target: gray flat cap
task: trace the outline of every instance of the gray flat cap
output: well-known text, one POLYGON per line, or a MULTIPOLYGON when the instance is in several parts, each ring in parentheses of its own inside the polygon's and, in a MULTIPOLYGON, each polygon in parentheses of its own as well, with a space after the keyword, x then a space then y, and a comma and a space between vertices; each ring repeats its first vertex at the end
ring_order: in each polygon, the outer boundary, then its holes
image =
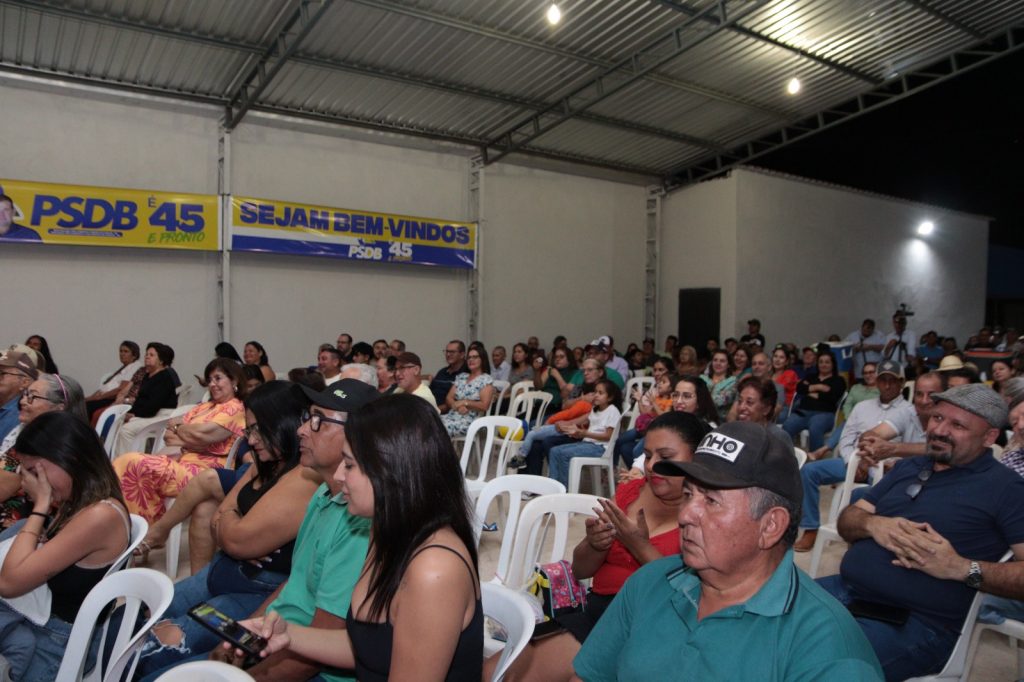
POLYGON ((1002 428, 1006 425, 1008 418, 1008 406, 1002 397, 989 387, 983 384, 968 384, 951 388, 943 392, 932 395, 932 399, 937 402, 946 402, 985 419, 993 428, 1002 428))

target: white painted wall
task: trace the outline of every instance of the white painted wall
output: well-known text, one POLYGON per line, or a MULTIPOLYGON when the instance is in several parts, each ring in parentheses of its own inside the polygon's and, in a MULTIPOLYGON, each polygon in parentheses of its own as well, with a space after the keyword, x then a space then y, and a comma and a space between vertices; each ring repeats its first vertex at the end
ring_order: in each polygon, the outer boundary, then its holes
POLYGON ((914 203, 756 171, 736 172, 738 187, 738 269, 737 324, 732 333, 745 333, 745 319, 759 316, 768 342, 780 341, 780 334, 800 342, 822 340, 833 332, 845 337, 870 316, 886 334, 892 330, 891 315, 902 301, 916 313, 908 326, 920 335, 932 328, 944 335, 952 334, 962 342, 983 324, 985 307, 988 225, 983 218, 914 203), (933 220, 937 229, 928 239, 918 238, 916 228, 923 219, 933 220))
POLYGON ((482 276, 483 340, 488 347, 499 344, 507 346, 535 334, 546 349, 555 335, 564 334, 572 345, 583 345, 599 335, 612 333, 620 350, 643 337, 645 190, 639 186, 572 176, 511 165, 488 166, 485 174, 482 276))
POLYGON ((722 286, 722 337, 746 334, 746 319, 758 316, 769 344, 781 341, 807 343, 824 339, 833 332, 845 337, 867 317, 875 318, 881 330, 891 331, 891 314, 902 301, 917 313, 909 326, 919 334, 932 329, 964 339, 982 324, 985 306, 987 223, 984 219, 937 208, 755 170, 740 169, 726 178, 698 185, 667 196, 663 206, 659 335, 676 332, 677 290, 683 287, 722 286), (935 221, 937 231, 928 239, 919 239, 915 233, 918 223, 925 218, 935 221))
MULTIPOLYGON (((183 379, 203 368, 217 340, 215 291, 218 255, 132 249, 5 244, 0 253, 4 303, 0 306, 0 345, 21 342, 33 332, 46 336, 60 370, 79 380, 88 393, 95 388, 101 375, 116 369, 118 343, 126 337, 143 344, 156 339, 172 345, 177 354, 175 365, 183 379)), ((49 182, 202 193, 217 193, 216 111, 199 109, 171 111, 108 100, 0 85, 4 128, 4 150, 0 157, 0 177, 49 182)))
POLYGON ((735 326, 737 313, 735 303, 737 294, 736 251, 737 227, 736 204, 736 181, 730 177, 698 184, 668 195, 662 202, 662 230, 659 254, 658 341, 659 349, 667 335, 679 333, 678 290, 685 288, 721 288, 721 329, 726 330, 735 326))

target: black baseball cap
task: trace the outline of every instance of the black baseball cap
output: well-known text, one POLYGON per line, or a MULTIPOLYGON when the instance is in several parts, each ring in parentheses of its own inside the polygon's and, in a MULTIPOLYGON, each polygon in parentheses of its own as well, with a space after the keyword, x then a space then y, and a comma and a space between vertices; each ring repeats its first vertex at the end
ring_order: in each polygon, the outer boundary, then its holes
POLYGON ((733 489, 760 487, 776 493, 799 506, 802 504, 803 491, 799 468, 792 444, 778 427, 768 426, 747 422, 730 422, 719 427, 704 437, 695 451, 692 462, 660 461, 652 467, 656 473, 668 476, 686 476, 701 484, 720 489, 733 489))
POLYGON ((380 396, 379 392, 365 383, 356 379, 344 378, 328 386, 324 390, 317 392, 304 385, 299 385, 307 398, 315 405, 339 412, 354 412, 380 396))

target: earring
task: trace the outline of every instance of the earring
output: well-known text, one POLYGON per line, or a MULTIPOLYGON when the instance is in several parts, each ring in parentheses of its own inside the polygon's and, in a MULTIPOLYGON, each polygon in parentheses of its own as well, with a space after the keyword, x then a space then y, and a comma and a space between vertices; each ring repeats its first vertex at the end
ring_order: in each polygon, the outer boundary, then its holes
POLYGON ((236 394, 238 391, 238 385, 234 385, 233 388, 233 390, 236 394))

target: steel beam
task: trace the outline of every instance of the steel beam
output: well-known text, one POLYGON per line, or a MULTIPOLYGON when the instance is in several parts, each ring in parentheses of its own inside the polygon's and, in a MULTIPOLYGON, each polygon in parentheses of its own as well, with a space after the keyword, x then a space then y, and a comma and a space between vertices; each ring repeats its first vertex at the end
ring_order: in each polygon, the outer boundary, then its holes
MULTIPOLYGON (((575 52, 539 41, 532 40, 462 20, 404 4, 395 0, 347 0, 351 3, 358 4, 440 25, 572 60, 585 63, 601 69, 608 69, 616 64, 611 60, 575 52)), ((697 84, 653 73, 645 74, 645 80, 665 86, 774 117, 783 121, 791 114, 782 110, 745 99, 736 95, 720 91, 697 84)))
POLYGON ((300 0, 294 10, 284 21, 282 26, 269 45, 255 62, 244 73, 241 80, 227 96, 229 102, 225 114, 225 128, 230 131, 240 123, 247 111, 257 103, 262 93, 322 17, 332 4, 333 0, 300 0))
POLYGON ((625 88, 666 63, 678 57, 765 4, 769 0, 718 0, 667 33, 623 59, 553 103, 545 109, 522 120, 490 140, 483 148, 486 163, 493 163, 518 150, 530 142, 625 88), (709 29, 703 26, 709 19, 716 25, 709 29), (738 5, 736 11, 726 5, 738 5), (491 148, 498 149, 495 154, 490 153, 491 148))
POLYGON ((733 168, 855 118, 874 111, 984 65, 1024 47, 1024 24, 1003 30, 984 41, 953 52, 927 66, 907 72, 888 82, 841 104, 824 110, 760 137, 741 143, 725 154, 716 154, 676 168, 665 177, 663 184, 668 192, 720 175, 733 168))
POLYGON ((964 22, 957 19, 948 13, 932 6, 924 0, 904 0, 908 4, 950 25, 977 40, 982 40, 986 37, 982 32, 969 25, 964 22))
MULTIPOLYGON (((470 97, 537 111, 546 107, 547 103, 431 78, 427 76, 386 70, 362 64, 296 52, 291 58, 291 62, 374 78, 383 79, 402 84, 470 97)), ((0 0, 0 4, 8 4, 78 20, 175 39, 238 52, 245 55, 259 55, 262 50, 258 44, 226 40, 116 17, 87 10, 50 6, 35 0, 0 0)), ((581 118, 600 125, 637 132, 716 152, 724 152, 724 147, 717 142, 675 131, 608 116, 588 113, 581 118)))
MULTIPOLYGON (((733 23, 727 30, 773 46, 814 62, 832 70, 873 85, 879 85, 883 81, 864 72, 829 59, 816 55, 809 51, 786 43, 756 31, 733 23)), ((689 17, 693 17, 699 14, 697 10, 678 0, 656 0, 662 5, 684 14, 689 17)))

